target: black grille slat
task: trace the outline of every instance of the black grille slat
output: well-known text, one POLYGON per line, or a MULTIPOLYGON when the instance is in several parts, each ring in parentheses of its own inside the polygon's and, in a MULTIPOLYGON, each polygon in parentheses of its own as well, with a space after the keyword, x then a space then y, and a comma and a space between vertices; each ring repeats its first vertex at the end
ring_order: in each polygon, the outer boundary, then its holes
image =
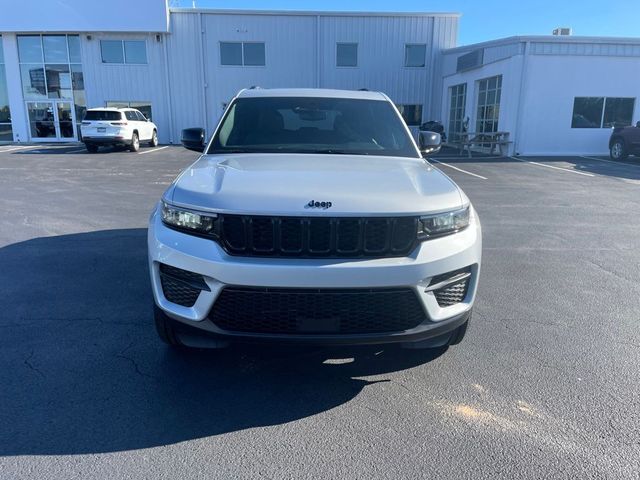
POLYGON ((364 257, 370 258, 408 255, 417 244, 417 219, 413 217, 399 217, 395 218, 375 217, 368 218, 247 216, 220 214, 221 225, 220 232, 220 240, 226 251, 232 255, 325 258, 349 257, 354 258, 364 257))
POLYGON ((407 288, 373 289, 302 289, 241 287, 229 286, 222 290, 209 315, 209 319, 220 328, 228 331, 281 334, 358 334, 402 331, 414 328, 427 318, 414 290, 407 288))

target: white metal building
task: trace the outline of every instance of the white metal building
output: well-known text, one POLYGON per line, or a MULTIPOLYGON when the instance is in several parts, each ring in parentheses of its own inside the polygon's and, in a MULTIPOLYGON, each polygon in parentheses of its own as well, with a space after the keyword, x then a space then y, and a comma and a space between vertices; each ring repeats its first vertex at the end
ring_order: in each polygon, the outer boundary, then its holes
POLYGON ((82 0, 55 2, 24 0, 12 3, 8 15, 0 16, 1 45, 4 55, 0 57, 0 109, 11 113, 0 117, 0 140, 27 141, 72 141, 78 139, 78 127, 85 108, 101 106, 130 106, 138 108, 158 125, 160 142, 178 142, 181 128, 201 125, 211 132, 225 105, 239 89, 256 85, 263 87, 320 87, 350 89, 364 88, 384 91, 399 105, 409 123, 416 125, 424 118, 431 118, 440 108, 428 99, 439 97, 441 76, 439 72, 441 50, 455 46, 459 14, 441 14, 223 11, 188 9, 167 9, 163 0, 136 1, 136 21, 123 20, 119 12, 130 10, 126 0, 110 0, 108 9, 82 0), (41 11, 37 23, 22 13, 28 9, 41 11), (67 16, 55 11, 61 2, 68 5, 67 16))
POLYGON ((510 152, 521 155, 598 154, 608 153, 608 141, 613 125, 630 125, 640 120, 640 113, 637 101, 640 95, 640 39, 575 37, 569 36, 530 36, 506 38, 484 43, 449 49, 443 52, 443 84, 441 95, 444 100, 439 117, 445 120, 445 126, 450 137, 461 131, 464 121, 468 119, 468 131, 477 133, 496 131, 510 131, 510 152))
POLYGON ((168 9, 165 0, 136 0, 135 14, 122 16, 121 11, 132 11, 131 2, 120 0, 99 3, 82 0, 16 0, 4 4, 0 18, 0 142, 78 141, 78 125, 87 107, 130 106, 138 108, 158 125, 160 141, 178 143, 180 129, 199 125, 211 132, 226 103, 240 89, 256 85, 263 87, 315 87, 380 90, 390 95, 412 127, 428 120, 442 120, 451 139, 466 126, 468 132, 509 131, 511 154, 590 154, 606 152, 610 125, 640 120, 635 98, 640 97, 640 39, 586 38, 565 36, 515 37, 456 48, 459 13, 381 13, 295 12, 168 9))

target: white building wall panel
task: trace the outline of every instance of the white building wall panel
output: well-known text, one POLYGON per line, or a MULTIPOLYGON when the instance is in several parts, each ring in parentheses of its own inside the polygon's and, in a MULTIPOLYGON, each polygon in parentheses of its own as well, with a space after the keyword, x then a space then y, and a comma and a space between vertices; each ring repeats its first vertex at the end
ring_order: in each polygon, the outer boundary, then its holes
POLYGON ((640 45, 636 42, 635 44, 619 42, 601 43, 568 41, 567 43, 549 42, 531 42, 531 53, 537 55, 565 55, 588 56, 607 56, 611 57, 620 56, 631 56, 640 57, 640 45))
POLYGON ((434 65, 429 79, 431 87, 427 94, 427 107, 424 114, 425 120, 435 120, 442 121, 441 112, 443 100, 441 94, 443 82, 443 73, 444 65, 442 51, 456 45, 458 32, 458 18, 454 17, 434 17, 433 24, 432 46, 430 50, 431 60, 430 64, 434 65))
POLYGON ((527 155, 579 154, 606 154, 608 150, 608 140, 612 130, 608 128, 595 129, 571 128, 574 98, 578 96, 607 97, 631 97, 636 98, 633 122, 640 121, 640 84, 636 76, 630 72, 640 72, 640 59, 619 57, 614 59, 607 57, 564 56, 533 55, 528 58, 526 86, 523 95, 523 120, 520 133, 519 153, 527 155))
POLYGON ((160 142, 169 142, 169 117, 168 102, 169 94, 166 87, 165 57, 163 44, 164 38, 160 35, 161 41, 156 41, 156 36, 152 34, 91 34, 91 41, 85 35, 81 35, 81 45, 83 72, 87 103, 87 108, 98 107, 104 107, 107 101, 151 101, 153 118, 158 127, 158 134, 160 142), (146 40, 147 65, 119 64, 110 64, 102 63, 100 40, 146 40))
POLYGON ((316 19, 312 16, 240 15, 212 14, 203 14, 204 40, 204 59, 207 97, 207 130, 210 134, 223 111, 223 107, 240 89, 255 86, 266 88, 283 87, 314 87, 316 82, 316 53, 315 49, 316 29, 316 19), (265 42, 265 66, 221 66, 219 45, 221 41, 265 42))
POLYGON ((429 80, 432 72, 435 68, 432 52, 433 44, 432 38, 433 18, 425 17, 350 17, 329 16, 321 18, 321 37, 320 57, 321 87, 329 88, 350 89, 366 88, 386 93, 397 104, 421 104, 427 106, 431 84, 429 80), (336 46, 338 42, 358 43, 358 67, 336 67, 336 46), (404 67, 406 43, 423 43, 427 45, 426 67, 404 67))
POLYGON ((201 18, 198 13, 192 14, 171 14, 170 23, 171 34, 166 37, 168 60, 168 79, 170 95, 169 99, 172 116, 172 138, 174 143, 179 143, 181 129, 193 127, 204 127, 206 123, 205 101, 204 97, 205 91, 203 80, 203 70, 201 44, 201 18))

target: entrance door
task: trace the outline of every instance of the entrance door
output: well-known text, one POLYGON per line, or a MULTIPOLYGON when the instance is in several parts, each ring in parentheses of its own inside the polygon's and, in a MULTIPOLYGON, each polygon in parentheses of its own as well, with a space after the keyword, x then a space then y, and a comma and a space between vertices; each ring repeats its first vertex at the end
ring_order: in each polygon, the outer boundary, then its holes
POLYGON ((77 138, 75 116, 73 103, 69 101, 32 101, 26 102, 30 129, 30 136, 32 141, 72 141, 77 138))

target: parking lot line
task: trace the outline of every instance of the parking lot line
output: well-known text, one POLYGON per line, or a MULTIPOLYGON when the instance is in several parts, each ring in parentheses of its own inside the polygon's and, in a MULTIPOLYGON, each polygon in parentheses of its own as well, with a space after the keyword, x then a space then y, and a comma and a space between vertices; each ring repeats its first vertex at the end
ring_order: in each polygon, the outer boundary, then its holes
POLYGON ((433 159, 430 159, 430 161, 443 165, 463 173, 479 178, 485 180, 487 180, 487 178, 483 176, 467 171, 452 165, 433 159))
POLYGON ((38 146, 34 145, 29 145, 25 146, 19 146, 6 149, 0 149, 0 153, 5 153, 13 151, 21 150, 31 148, 38 148, 38 146))
POLYGON ((623 165, 636 167, 640 167, 640 164, 626 163, 628 162, 618 161, 614 161, 606 159, 597 158, 597 157, 584 156, 580 156, 580 158, 584 158, 585 159, 599 161, 609 163, 617 165, 623 165))
POLYGON ((577 171, 569 169, 545 164, 528 160, 524 160, 516 157, 510 156, 509 158, 517 161, 534 165, 567 172, 590 177, 595 177, 595 175, 590 173, 582 172, 577 171))
POLYGON ((159 147, 154 149, 138 152, 138 154, 145 154, 154 152, 168 148, 170 146, 162 146, 164 147, 159 147))

